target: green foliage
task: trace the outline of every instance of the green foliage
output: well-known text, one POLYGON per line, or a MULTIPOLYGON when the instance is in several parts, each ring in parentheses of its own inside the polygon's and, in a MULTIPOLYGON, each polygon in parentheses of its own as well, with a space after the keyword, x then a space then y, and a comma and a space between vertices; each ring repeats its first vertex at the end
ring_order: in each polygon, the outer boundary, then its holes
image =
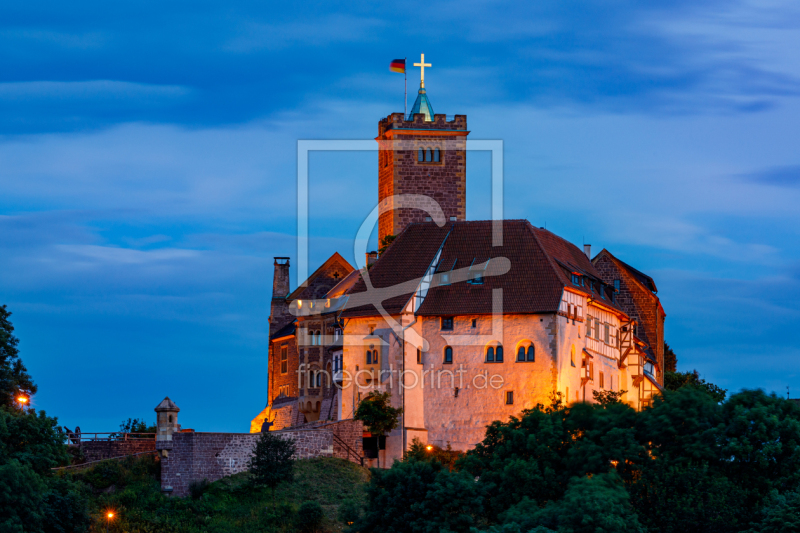
POLYGON ((337 516, 339 521, 346 525, 350 525, 356 522, 360 519, 362 509, 358 502, 354 500, 347 500, 339 507, 337 516))
POLYGON ((669 345, 664 341, 664 371, 673 373, 677 372, 677 355, 669 345))
POLYGON ((19 357, 19 352, 17 346, 19 341, 13 334, 14 328, 9 318, 11 314, 7 309, 7 305, 0 305, 0 407, 14 408, 16 404, 16 397, 21 393, 29 397, 37 392, 37 388, 19 357))
POLYGON ((403 408, 393 408, 391 405, 391 393, 387 392, 372 391, 359 403, 353 419, 362 421, 366 429, 374 435, 386 435, 392 430, 396 428, 399 422, 399 416, 403 413, 403 408))
POLYGON ((404 460, 415 460, 422 461, 429 460, 430 456, 427 451, 425 445, 418 437, 414 437, 410 446, 408 450, 404 454, 404 460))
POLYGON ((622 404, 622 397, 628 392, 625 390, 616 391, 610 390, 603 390, 599 391, 595 390, 593 393, 593 398, 599 405, 606 406, 614 404, 622 404))
POLYGON ((705 392, 717 402, 724 402, 727 392, 727 390, 707 382, 699 376, 697 370, 690 372, 680 372, 666 371, 664 374, 664 389, 671 391, 676 391, 684 387, 691 387, 696 388, 705 392))
POLYGON ((300 533, 314 533, 320 530, 325 517, 324 512, 320 504, 315 501, 306 501, 301 504, 299 508, 294 522, 297 529, 300 533))
POLYGON ((383 254, 397 237, 396 235, 386 235, 381 241, 379 250, 378 251, 379 254, 383 254))
POLYGON ((471 526, 482 523, 482 506, 474 478, 466 472, 449 472, 437 461, 411 461, 394 462, 390 470, 372 470, 372 481, 368 489, 369 504, 366 509, 363 519, 354 526, 355 530, 362 532, 404 533, 409 531, 437 533, 441 531, 468 532, 471 526))
POLYGON ((98 467, 64 475, 75 483, 82 484, 93 492, 90 502, 93 532, 105 532, 105 510, 113 509, 116 515, 111 524, 112 531, 138 533, 285 533, 297 531, 298 509, 303 502, 317 502, 327 514, 324 524, 334 526, 328 529, 338 529, 336 522, 337 508, 349 500, 363 507, 367 474, 364 469, 343 460, 327 458, 297 461, 294 468, 295 477, 280 485, 275 494, 276 502, 272 502, 272 491, 254 489, 248 473, 241 473, 209 484, 200 499, 168 497, 161 495, 159 480, 159 463, 152 455, 118 461, 119 475, 113 488, 95 489, 86 480, 100 477, 91 471, 98 467))
POLYGON ((196 481, 191 482, 189 486, 189 491, 190 495, 193 500, 199 500, 208 489, 210 484, 206 478, 196 481))
POLYGON ((156 424, 147 424, 143 419, 135 418, 129 418, 120 423, 119 429, 121 433, 156 433, 157 429, 156 424))
POLYGON ((57 418, 48 417, 44 411, 37 412, 31 408, 24 411, 0 408, 0 464, 10 460, 15 459, 31 467, 38 475, 50 475, 50 468, 68 464, 69 458, 63 442, 64 436, 58 431, 57 418))
POLYGON ((264 432, 257 442, 253 456, 248 466, 253 483, 256 487, 268 487, 274 490, 277 485, 292 478, 294 462, 292 458, 296 448, 293 440, 283 439, 271 432, 264 432))
POLYGON ((27 531, 40 531, 43 520, 42 511, 43 494, 45 489, 45 483, 29 465, 20 463, 17 459, 13 459, 0 466, 0 531, 12 533, 27 531))
POLYGON ((360 531, 436 531, 457 531, 471 519, 476 532, 511 533, 535 531, 586 532, 619 531, 669 533, 691 531, 744 532, 754 523, 778 527, 780 520, 794 524, 800 478, 800 408, 794 403, 760 391, 743 391, 722 402, 701 386, 683 386, 656 398, 651 407, 639 412, 615 401, 598 404, 575 403, 566 408, 555 395, 550 407, 539 406, 505 422, 496 422, 487 427, 484 440, 456 462, 455 471, 449 472, 414 441, 404 461, 374 476, 368 492, 370 500, 360 531))
POLYGON ((795 533, 800 531, 800 490, 796 490, 782 495, 777 493, 772 496, 762 510, 758 521, 748 533, 795 533))
POLYGON ((632 502, 637 510, 643 524, 650 530, 665 533, 681 533, 695 529, 698 524, 702 524, 704 533, 722 533, 739 530, 745 493, 724 476, 707 465, 675 465, 668 461, 653 461, 642 473, 641 478, 630 487, 632 502))

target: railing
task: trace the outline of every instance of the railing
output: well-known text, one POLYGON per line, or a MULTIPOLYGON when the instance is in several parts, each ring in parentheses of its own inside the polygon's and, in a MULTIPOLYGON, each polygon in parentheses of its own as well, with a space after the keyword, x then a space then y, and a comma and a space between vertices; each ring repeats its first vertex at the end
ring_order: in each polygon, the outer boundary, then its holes
POLYGON ((85 468, 89 468, 99 463, 112 460, 119 460, 126 459, 130 457, 137 457, 143 455, 154 454, 159 452, 156 450, 149 451, 141 452, 138 453, 121 456, 114 457, 92 461, 87 462, 78 464, 61 467, 55 467, 50 469, 54 471, 67 470, 71 470, 85 468))
POLYGON ((350 460, 351 454, 355 458, 357 463, 364 467, 364 458, 360 455, 355 452, 344 440, 339 437, 334 433, 332 433, 334 439, 339 445, 343 447, 347 450, 348 460, 350 460))
POLYGON ((151 439, 155 439, 156 433, 128 433, 116 432, 84 433, 66 432, 66 438, 72 443, 77 444, 81 442, 108 441, 150 440, 151 439), (106 435, 103 437, 100 435, 106 435))

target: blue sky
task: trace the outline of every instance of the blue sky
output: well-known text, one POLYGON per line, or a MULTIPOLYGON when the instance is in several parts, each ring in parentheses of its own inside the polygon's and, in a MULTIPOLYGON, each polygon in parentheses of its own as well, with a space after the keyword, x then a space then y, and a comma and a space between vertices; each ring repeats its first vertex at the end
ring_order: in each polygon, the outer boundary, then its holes
MULTIPOLYGON (((788 0, 748 2, 444 2, 376 3, 140 2, 134 4, 32 2, 0 5, 0 301, 11 308, 24 360, 41 388, 34 404, 87 431, 109 431, 129 416, 153 418, 153 408, 167 394, 182 408, 181 423, 199 430, 248 431, 250 419, 265 405, 267 327, 273 255, 295 256, 296 146, 298 139, 372 139, 380 117, 402 110, 403 76, 387 71, 390 59, 427 54, 426 88, 437 113, 467 114, 471 138, 505 142, 505 217, 529 219, 578 244, 592 242, 595 252, 604 247, 655 278, 667 313, 666 338, 679 354, 679 365, 731 390, 759 387, 800 398, 799 351, 793 336, 800 316, 800 209, 800 6, 788 0)), ((352 238, 377 198, 377 155, 317 153, 310 160, 311 259, 316 264, 336 250, 352 260, 352 238)), ((489 161, 485 154, 468 155, 468 217, 488 219, 489 161)), ((411 99, 418 79, 417 69, 409 69, 411 99)))

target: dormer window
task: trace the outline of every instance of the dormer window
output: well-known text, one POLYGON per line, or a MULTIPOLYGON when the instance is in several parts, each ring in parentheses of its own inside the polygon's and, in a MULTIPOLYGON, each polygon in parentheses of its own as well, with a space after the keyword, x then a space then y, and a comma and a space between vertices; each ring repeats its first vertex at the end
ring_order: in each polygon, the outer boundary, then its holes
POLYGON ((581 284, 581 280, 579 275, 574 273, 572 273, 571 277, 573 285, 580 286, 581 284))

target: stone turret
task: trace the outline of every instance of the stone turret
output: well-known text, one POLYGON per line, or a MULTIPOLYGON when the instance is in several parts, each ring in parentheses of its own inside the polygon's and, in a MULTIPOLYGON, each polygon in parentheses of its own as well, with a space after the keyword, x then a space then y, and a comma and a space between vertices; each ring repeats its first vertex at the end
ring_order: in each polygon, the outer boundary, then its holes
POLYGON ((173 433, 181 431, 178 422, 178 413, 181 409, 168 397, 166 397, 155 409, 157 417, 156 450, 162 450, 162 456, 167 456, 167 450, 172 449, 172 437, 173 433))
POLYGON ((273 289, 272 295, 270 315, 270 336, 295 318, 290 314, 288 303, 285 298, 289 295, 290 285, 290 277, 289 273, 290 261, 288 257, 274 257, 274 264, 273 289))

